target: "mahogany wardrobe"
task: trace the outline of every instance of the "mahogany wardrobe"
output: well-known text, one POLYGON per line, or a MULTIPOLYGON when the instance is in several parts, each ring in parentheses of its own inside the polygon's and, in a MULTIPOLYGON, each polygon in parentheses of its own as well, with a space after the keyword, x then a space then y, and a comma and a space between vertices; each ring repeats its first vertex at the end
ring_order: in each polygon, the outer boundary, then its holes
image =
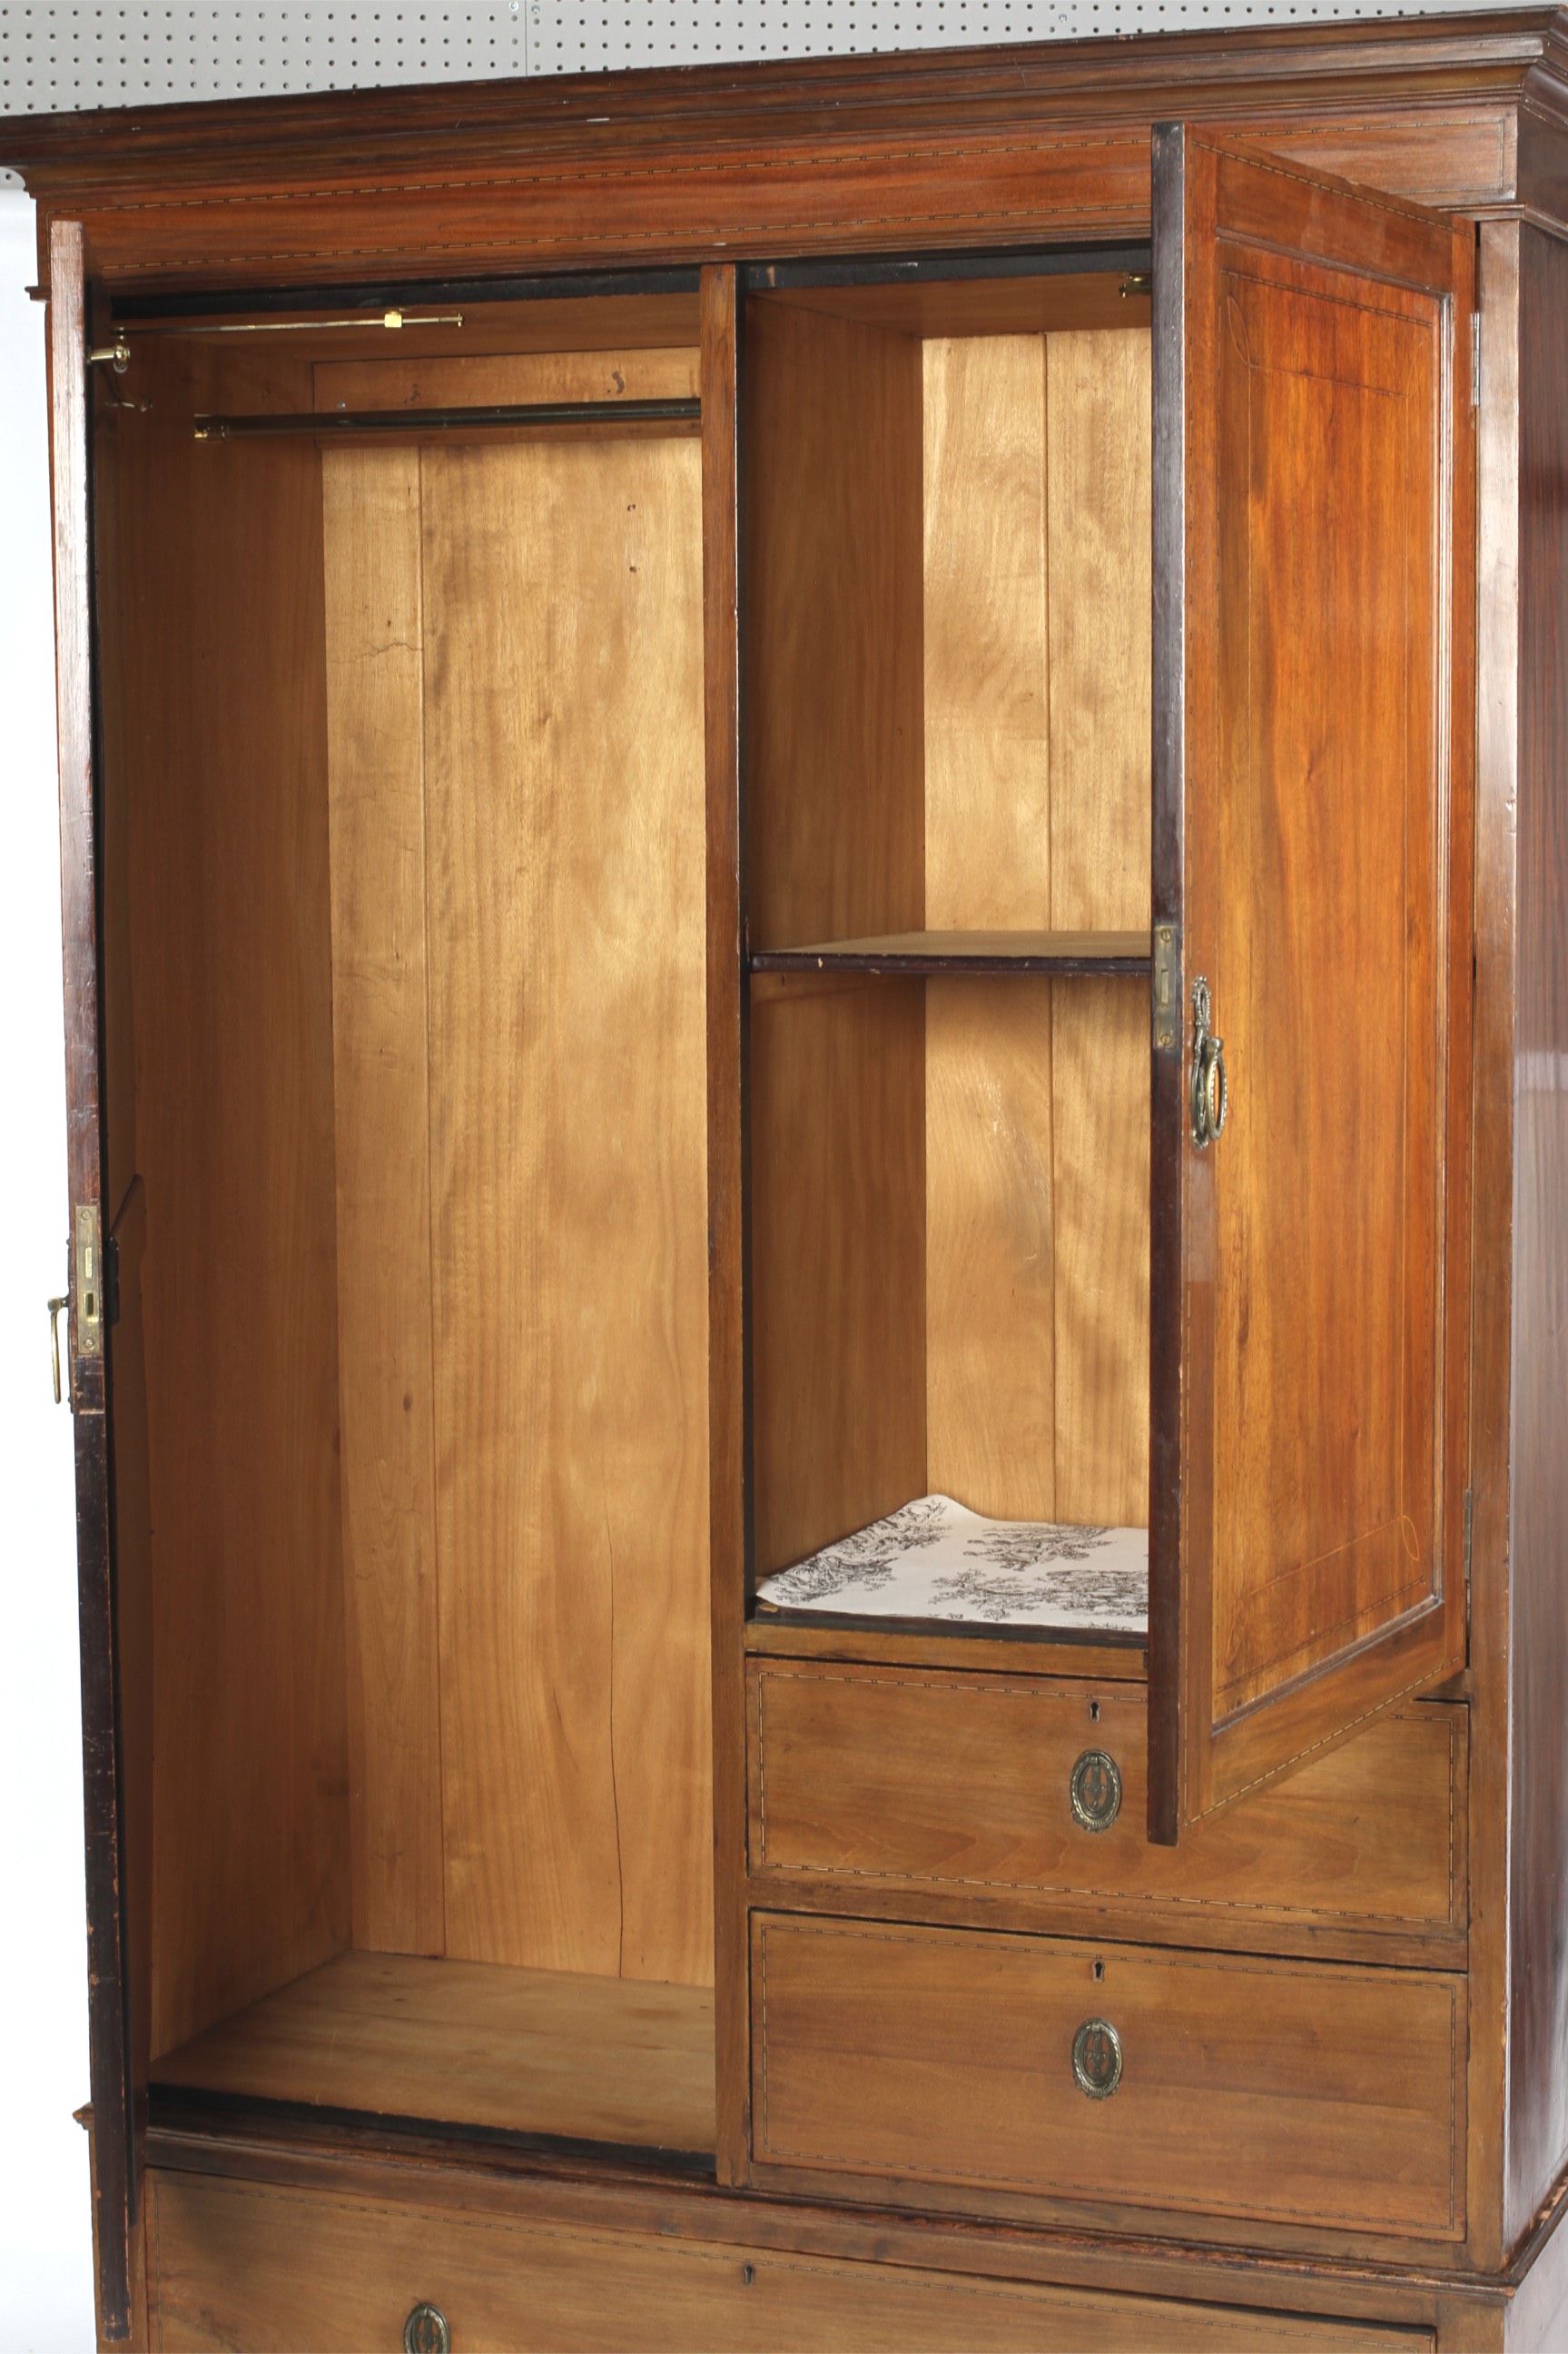
POLYGON ((1530 11, 11 119, 0 152, 35 195, 48 325, 71 1190, 63 1363, 75 1421, 88 1851, 93 2217, 101 2339, 163 2349, 1552 2349, 1568 2332, 1568 18, 1530 11))

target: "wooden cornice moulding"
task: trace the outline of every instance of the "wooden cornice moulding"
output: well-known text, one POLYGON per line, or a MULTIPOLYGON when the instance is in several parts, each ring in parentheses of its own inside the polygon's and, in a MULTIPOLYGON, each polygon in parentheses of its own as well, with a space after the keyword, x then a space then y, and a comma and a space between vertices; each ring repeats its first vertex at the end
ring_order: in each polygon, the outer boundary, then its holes
POLYGON ((393 89, 10 119, 0 130, 0 161, 20 171, 41 212, 86 217, 96 270, 121 287, 363 284, 400 274, 432 276, 853 249, 869 251, 1145 232, 1150 218, 1149 130, 1161 118, 1256 127, 1287 155, 1427 202, 1485 212, 1517 207, 1553 219, 1568 212, 1568 163, 1557 154, 1568 120, 1568 14, 1537 11, 937 52, 393 89))

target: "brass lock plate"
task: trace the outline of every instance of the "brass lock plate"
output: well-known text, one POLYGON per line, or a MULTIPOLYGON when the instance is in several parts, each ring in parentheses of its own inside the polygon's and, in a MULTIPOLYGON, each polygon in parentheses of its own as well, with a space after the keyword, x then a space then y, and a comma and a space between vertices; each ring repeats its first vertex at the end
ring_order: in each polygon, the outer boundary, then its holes
POLYGON ((1084 1751, 1073 1766, 1069 1786, 1069 1797, 1073 1817, 1080 1828, 1094 1834, 1105 1831, 1116 1821, 1122 1800, 1122 1780, 1116 1762, 1107 1750, 1096 1748, 1084 1751))
POLYGON ((415 2306, 407 2317, 403 2331, 404 2354, 450 2354, 450 2330, 445 2316, 438 2307, 427 2302, 415 2306))
POLYGON ((1072 2050, 1073 2074, 1081 2091, 1090 2099, 1108 2099, 1116 2091, 1121 2079, 1123 2065, 1122 2045, 1116 2027, 1101 2017, 1084 2020, 1075 2035, 1072 2050))
POLYGON ((104 1299, 100 1209, 97 1204, 78 1204, 74 1214, 74 1346, 77 1358, 96 1358, 102 1354, 104 1299))

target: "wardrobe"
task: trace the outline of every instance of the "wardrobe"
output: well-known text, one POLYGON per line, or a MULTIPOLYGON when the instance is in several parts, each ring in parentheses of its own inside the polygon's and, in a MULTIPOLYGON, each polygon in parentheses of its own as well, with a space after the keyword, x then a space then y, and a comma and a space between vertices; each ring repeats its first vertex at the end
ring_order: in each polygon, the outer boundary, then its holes
POLYGON ((62 1366, 75 1418, 89 1897, 93 2215, 101 2341, 158 2348, 1044 2347, 1549 2349, 1568 2330, 1568 24, 1539 10, 12 118, 0 148, 36 197, 50 362, 70 1197, 62 1366))

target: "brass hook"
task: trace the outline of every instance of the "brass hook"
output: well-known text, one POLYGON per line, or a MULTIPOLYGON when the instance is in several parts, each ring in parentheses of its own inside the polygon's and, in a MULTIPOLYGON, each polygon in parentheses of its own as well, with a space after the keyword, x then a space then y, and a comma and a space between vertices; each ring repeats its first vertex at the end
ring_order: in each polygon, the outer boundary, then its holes
POLYGON ((62 1402, 62 1384, 58 1327, 59 1314, 69 1307, 68 1297, 49 1299, 48 1303, 50 1323, 54 1400, 58 1406, 62 1402))

